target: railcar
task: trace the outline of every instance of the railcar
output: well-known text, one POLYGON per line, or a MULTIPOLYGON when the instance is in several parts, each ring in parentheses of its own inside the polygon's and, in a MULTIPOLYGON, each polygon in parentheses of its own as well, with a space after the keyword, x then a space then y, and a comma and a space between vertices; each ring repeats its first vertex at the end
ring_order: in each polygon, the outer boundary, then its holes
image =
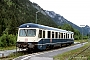
POLYGON ((36 48, 40 50, 45 50, 45 49, 57 46, 61 46, 63 44, 73 44, 74 42, 74 38, 73 37, 74 33, 70 31, 68 31, 61 29, 51 27, 38 24, 30 23, 25 23, 27 24, 23 24, 19 26, 18 32, 17 43, 17 47, 21 48, 22 49, 26 49, 24 48, 29 49, 36 49, 36 48))

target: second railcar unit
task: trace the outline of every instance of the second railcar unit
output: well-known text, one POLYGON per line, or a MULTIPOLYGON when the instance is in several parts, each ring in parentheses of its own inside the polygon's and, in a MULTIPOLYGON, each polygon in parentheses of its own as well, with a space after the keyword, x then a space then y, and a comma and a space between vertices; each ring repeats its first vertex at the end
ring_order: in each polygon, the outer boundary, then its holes
POLYGON ((37 49, 35 48, 42 50, 44 50, 48 47, 61 46, 63 44, 73 44, 74 42, 74 38, 73 37, 74 33, 70 31, 68 31, 61 29, 51 27, 38 24, 30 23, 25 23, 27 24, 23 24, 19 26, 18 34, 17 41, 17 47, 24 49, 23 48, 33 49, 37 49))

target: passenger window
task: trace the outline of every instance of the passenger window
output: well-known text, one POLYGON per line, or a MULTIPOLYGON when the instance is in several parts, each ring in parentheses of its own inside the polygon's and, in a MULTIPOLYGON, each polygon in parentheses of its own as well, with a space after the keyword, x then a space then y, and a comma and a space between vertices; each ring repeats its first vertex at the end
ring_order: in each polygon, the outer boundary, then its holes
POLYGON ((39 38, 42 38, 42 30, 39 30, 39 38))
POLYGON ((52 38, 54 38, 54 32, 52 32, 52 38))
POLYGON ((59 39, 60 37, 60 31, 59 33, 59 39))
POLYGON ((58 32, 56 32, 56 38, 58 38, 58 32))
POLYGON ((65 38, 65 32, 64 34, 64 40, 65 38))
POLYGON ((45 31, 43 31, 43 38, 45 38, 45 31))
POLYGON ((71 38, 73 38, 73 34, 71 34, 71 38))
POLYGON ((63 33, 61 33, 61 38, 63 38, 63 33))
POLYGON ((68 33, 68 37, 69 39, 69 35, 68 33))
POLYGON ((48 30, 48 38, 50 38, 51 34, 50 30, 49 32, 48 30))
POLYGON ((67 38, 67 32, 66 34, 66 40, 67 38))

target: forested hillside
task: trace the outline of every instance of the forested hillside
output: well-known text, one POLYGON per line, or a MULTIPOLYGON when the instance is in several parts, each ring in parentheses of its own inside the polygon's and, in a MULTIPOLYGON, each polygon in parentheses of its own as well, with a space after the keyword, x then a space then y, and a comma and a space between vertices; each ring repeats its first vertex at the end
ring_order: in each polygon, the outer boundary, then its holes
MULTIPOLYGON (((36 18, 34 17, 36 17, 36 13, 38 10, 33 7, 31 2, 28 0, 0 0, 0 47, 14 46, 13 45, 15 46, 17 38, 17 32, 19 25, 26 23, 35 23, 36 18)), ((50 26, 57 27, 57 25, 53 22, 49 16, 46 16, 39 12, 38 15, 37 20, 38 18, 38 24, 41 24, 50 26)))
MULTIPOLYGON (((8 32, 10 34, 16 34, 17 31, 16 28, 17 27, 22 24, 25 23, 31 23, 29 22, 34 23, 35 23, 35 18, 37 9, 33 8, 32 3, 28 0, 0 0, 0 35, 2 35, 2 33, 8 32)), ((38 23, 41 24, 47 25, 50 26, 57 27, 57 25, 52 21, 50 17, 44 15, 39 12, 38 15, 38 23)))

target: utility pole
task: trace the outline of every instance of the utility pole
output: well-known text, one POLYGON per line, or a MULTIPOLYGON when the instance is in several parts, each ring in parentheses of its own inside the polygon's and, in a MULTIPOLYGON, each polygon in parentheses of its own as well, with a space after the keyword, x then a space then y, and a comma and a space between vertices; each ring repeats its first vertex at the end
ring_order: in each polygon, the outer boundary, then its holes
POLYGON ((85 27, 85 25, 80 25, 82 30, 82 44, 83 42, 83 27, 85 27))
POLYGON ((37 13, 41 11, 37 11, 36 14, 36 25, 37 23, 37 13))

